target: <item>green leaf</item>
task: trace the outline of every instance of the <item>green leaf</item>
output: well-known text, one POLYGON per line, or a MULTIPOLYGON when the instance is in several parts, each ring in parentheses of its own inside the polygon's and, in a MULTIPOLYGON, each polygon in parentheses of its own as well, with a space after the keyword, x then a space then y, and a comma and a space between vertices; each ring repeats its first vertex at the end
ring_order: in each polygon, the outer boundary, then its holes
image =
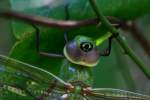
MULTIPOLYGON (((69 3, 69 10, 71 17, 70 19, 76 20, 89 18, 94 17, 95 17, 95 15, 89 4, 88 0, 81 0, 79 1, 75 0, 71 0, 64 2, 64 4, 60 1, 62 3, 58 3, 58 2, 53 0, 49 5, 48 7, 44 7, 40 1, 38 4, 38 1, 32 0, 11 0, 11 6, 13 10, 26 13, 30 15, 36 15, 45 17, 49 17, 59 19, 64 19, 64 5, 67 3, 69 3), (29 4, 31 3, 36 3, 34 4, 29 4), (38 6, 33 6, 35 5, 40 5, 38 6), (40 2, 41 4, 41 5, 39 4, 40 2), (20 6, 21 5, 23 6, 20 6), (54 5, 56 6, 53 6, 54 5), (79 15, 81 16, 78 16, 79 15)), ((148 0, 143 0, 141 4, 141 0, 130 0, 126 1, 122 0, 97 0, 98 5, 99 5, 106 16, 114 16, 121 19, 127 20, 136 19, 136 18, 150 13, 149 8, 150 10, 149 2, 150 4, 150 1, 148 0)), ((21 38, 20 37, 19 35, 24 33, 25 32, 33 31, 31 27, 24 23, 18 23, 14 22, 12 28, 13 26, 13 32, 17 38, 21 38), (20 28, 17 27, 21 26, 20 27, 20 28), (21 27, 22 25, 23 27, 23 28, 21 27)))

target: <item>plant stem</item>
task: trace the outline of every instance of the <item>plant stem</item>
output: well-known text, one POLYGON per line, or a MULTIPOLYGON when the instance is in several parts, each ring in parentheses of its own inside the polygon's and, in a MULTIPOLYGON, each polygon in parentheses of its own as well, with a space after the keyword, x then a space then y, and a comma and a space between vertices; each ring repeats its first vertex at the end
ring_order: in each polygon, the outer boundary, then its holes
POLYGON ((138 66, 143 72, 147 77, 149 80, 150 78, 150 69, 142 62, 140 58, 138 58, 131 48, 130 48, 125 40, 120 36, 117 34, 119 34, 118 30, 114 27, 111 25, 111 24, 99 9, 97 5, 96 6, 96 1, 94 0, 89 0, 91 5, 97 16, 101 21, 103 25, 107 28, 108 28, 108 30, 115 36, 117 35, 119 36, 115 37, 118 42, 122 48, 123 48, 125 52, 138 66))

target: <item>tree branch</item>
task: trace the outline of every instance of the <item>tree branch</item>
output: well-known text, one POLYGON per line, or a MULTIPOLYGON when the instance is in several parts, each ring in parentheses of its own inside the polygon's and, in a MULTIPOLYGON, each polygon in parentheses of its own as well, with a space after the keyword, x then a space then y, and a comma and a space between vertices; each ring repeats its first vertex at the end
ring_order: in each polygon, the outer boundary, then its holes
MULTIPOLYGON (((5 12, 0 12, 0 17, 9 18, 13 18, 13 19, 27 22, 36 24, 43 25, 51 27, 64 28, 62 29, 67 28, 67 29, 70 28, 76 28, 84 26, 96 25, 100 22, 99 19, 99 18, 88 19, 79 21, 71 21, 67 20, 69 21, 58 20, 50 18, 46 18, 28 15, 13 11, 7 11, 5 12)), ((112 24, 114 26, 118 26, 118 24, 120 20, 119 20, 116 18, 112 17, 108 17, 108 18, 112 24)))
MULTIPOLYGON (((149 80, 150 78, 150 69, 142 62, 140 58, 136 56, 136 55, 133 51, 128 45, 126 41, 120 36, 116 37, 116 39, 120 45, 124 50, 129 57, 134 61, 143 72, 147 77, 149 80)), ((90 3, 94 11, 99 19, 101 19, 102 24, 105 25, 112 34, 115 35, 119 34, 118 30, 114 27, 111 25, 111 24, 99 9, 96 4, 96 1, 94 0, 89 0, 90 3)))

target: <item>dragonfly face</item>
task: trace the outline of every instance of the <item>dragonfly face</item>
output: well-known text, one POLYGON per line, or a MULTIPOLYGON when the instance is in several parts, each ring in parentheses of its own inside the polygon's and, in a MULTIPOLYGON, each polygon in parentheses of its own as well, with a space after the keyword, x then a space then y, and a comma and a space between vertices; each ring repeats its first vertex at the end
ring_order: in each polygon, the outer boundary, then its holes
POLYGON ((76 64, 84 66, 91 67, 96 66, 99 60, 99 51, 97 49, 95 41, 88 37, 84 36, 77 36, 74 38, 75 39, 71 41, 66 44, 64 48, 64 54, 67 59, 71 62, 75 64, 76 64))

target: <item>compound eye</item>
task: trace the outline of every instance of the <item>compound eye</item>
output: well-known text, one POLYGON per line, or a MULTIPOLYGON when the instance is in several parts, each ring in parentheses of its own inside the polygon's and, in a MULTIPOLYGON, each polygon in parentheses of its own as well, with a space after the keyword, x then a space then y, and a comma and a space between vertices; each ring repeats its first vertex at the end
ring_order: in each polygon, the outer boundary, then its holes
POLYGON ((81 50, 85 51, 83 52, 88 52, 92 50, 93 48, 93 44, 89 42, 82 42, 80 45, 81 50))

